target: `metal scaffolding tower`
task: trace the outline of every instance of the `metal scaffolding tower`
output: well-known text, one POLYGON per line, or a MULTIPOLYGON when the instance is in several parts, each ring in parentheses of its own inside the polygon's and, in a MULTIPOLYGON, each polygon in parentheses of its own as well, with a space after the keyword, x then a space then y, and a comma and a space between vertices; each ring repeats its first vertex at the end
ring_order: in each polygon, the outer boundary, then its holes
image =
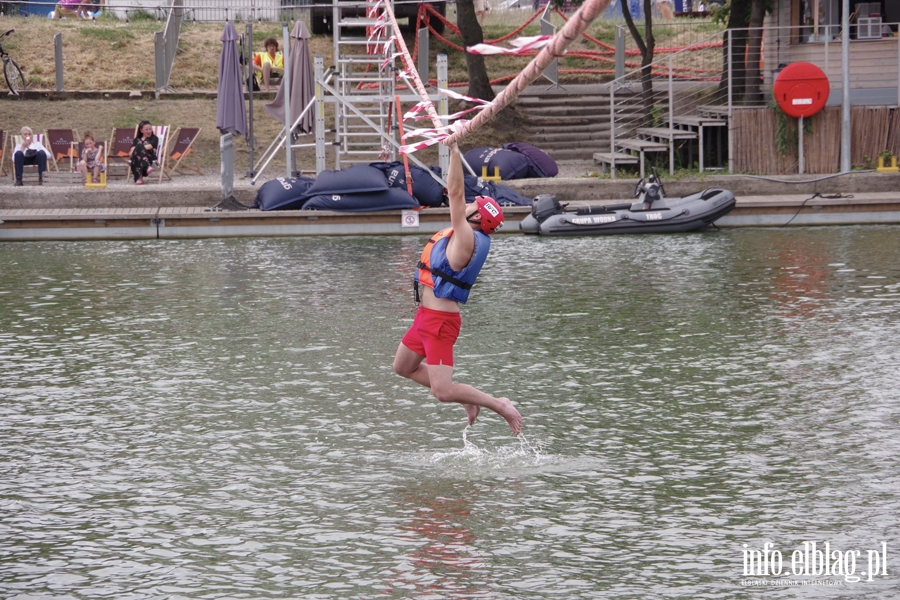
MULTIPOLYGON (((396 90, 399 72, 394 56, 396 52, 391 24, 385 23, 379 37, 369 40, 365 29, 376 26, 377 22, 375 18, 348 16, 362 12, 372 4, 361 2, 341 2, 333 4, 334 86, 329 85, 325 80, 326 75, 321 57, 315 58, 316 98, 316 143, 317 173, 325 169, 325 104, 334 106, 334 124, 335 170, 352 164, 397 160, 397 148, 403 144, 398 133, 403 110, 398 110, 397 103, 416 104, 422 99, 410 89, 396 90)), ((435 90, 429 96, 439 115, 447 115, 447 98, 435 90)), ((447 57, 441 54, 438 58, 438 87, 447 87, 447 57)), ((446 147, 440 146, 440 166, 445 174, 450 154, 446 147)))

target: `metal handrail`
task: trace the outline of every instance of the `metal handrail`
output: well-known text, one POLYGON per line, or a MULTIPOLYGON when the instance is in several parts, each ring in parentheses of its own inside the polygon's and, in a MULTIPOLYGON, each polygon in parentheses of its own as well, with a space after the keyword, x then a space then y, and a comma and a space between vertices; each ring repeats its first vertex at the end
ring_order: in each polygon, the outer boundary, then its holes
MULTIPOLYGON (((277 152, 279 152, 288 138, 289 132, 293 131, 315 103, 317 98, 312 98, 304 109, 290 127, 283 128, 260 158, 254 168, 255 174, 251 180, 251 185, 255 185, 257 181, 274 158, 277 152)), ((333 67, 329 67, 325 74, 325 83, 329 83, 335 74, 333 67)))

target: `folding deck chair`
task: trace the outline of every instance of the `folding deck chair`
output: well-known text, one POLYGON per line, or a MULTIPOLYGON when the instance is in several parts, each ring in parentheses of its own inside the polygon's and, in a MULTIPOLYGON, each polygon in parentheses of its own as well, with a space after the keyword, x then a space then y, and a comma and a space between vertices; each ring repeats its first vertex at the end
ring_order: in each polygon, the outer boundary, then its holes
POLYGON ((166 167, 163 172, 167 178, 171 180, 171 174, 176 171, 182 174, 181 167, 188 169, 197 173, 200 175, 204 175, 200 167, 193 145, 199 135, 202 128, 188 128, 182 127, 179 131, 177 137, 172 137, 173 141, 171 151, 167 153, 166 161, 171 165, 166 167), (187 161, 182 165, 182 161, 189 156, 193 157, 194 166, 190 166, 187 161), (175 161, 173 165, 171 161, 175 161))
POLYGON ((161 183, 166 167, 166 160, 168 152, 170 126, 166 125, 161 125, 159 126, 152 126, 153 132, 158 138, 157 156, 159 173, 158 181, 161 183))
POLYGON ((8 174, 6 170, 5 164, 7 159, 8 154, 12 154, 9 152, 7 152, 7 145, 9 136, 2 130, 0 130, 0 176, 4 176, 8 174))
MULTIPOLYGON (((34 165, 25 165, 23 171, 23 184, 32 184, 37 185, 39 182, 39 176, 38 167, 35 163, 34 165)), ((13 150, 22 143, 23 139, 21 135, 15 135, 10 146, 10 162, 11 166, 10 173, 11 177, 15 182, 15 172, 13 150)), ((42 144, 46 149, 46 137, 42 134, 33 134, 33 140, 42 144)), ((47 163, 48 171, 52 160, 48 159, 47 163)))
POLYGON ((116 177, 121 173, 123 178, 127 180, 130 176, 130 152, 136 131, 136 127, 131 129, 123 128, 114 128, 109 138, 108 151, 106 156, 107 178, 116 177))
POLYGON ((77 131, 73 129, 47 129, 46 134, 47 143, 46 146, 51 155, 51 159, 48 163, 48 170, 51 165, 58 173, 59 169, 59 162, 67 158, 69 162, 68 171, 72 173, 79 158, 77 142, 77 131))

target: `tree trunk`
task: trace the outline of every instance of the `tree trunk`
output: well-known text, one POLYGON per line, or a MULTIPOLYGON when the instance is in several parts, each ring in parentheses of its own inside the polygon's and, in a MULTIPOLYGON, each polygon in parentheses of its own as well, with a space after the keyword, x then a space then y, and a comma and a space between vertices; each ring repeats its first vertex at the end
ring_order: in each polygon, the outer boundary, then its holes
POLYGON ((732 0, 727 28, 724 36, 723 51, 723 66, 722 70, 723 76, 719 88, 719 96, 727 94, 728 84, 729 52, 730 47, 732 57, 731 64, 732 73, 731 78, 733 99, 738 100, 744 97, 745 83, 747 33, 746 29, 749 23, 751 0, 732 0))
MULTIPOLYGON (((488 101, 494 100, 495 94, 490 84, 483 56, 466 52, 467 73, 469 80, 468 95, 488 101)), ((463 41, 463 45, 467 47, 483 43, 483 32, 475 14, 473 0, 457 0, 457 22, 463 41)))
POLYGON ((644 38, 646 50, 642 54, 641 72, 642 92, 645 107, 652 108, 654 103, 653 93, 652 70, 651 64, 654 58, 655 44, 655 40, 652 29, 652 23, 651 0, 644 0, 645 30, 644 38))
POLYGON ((762 46, 762 29, 765 12, 766 0, 752 0, 749 26, 750 28, 747 47, 746 92, 745 103, 756 105, 762 104, 763 98, 761 87, 760 61, 762 46))
POLYGON ((642 37, 635 24, 631 14, 628 0, 623 0, 621 4, 624 20, 642 56, 641 69, 642 96, 646 118, 650 117, 653 105, 653 87, 651 67, 655 45, 655 40, 652 33, 652 21, 650 15, 650 0, 644 0, 645 24, 645 32, 647 43, 642 37))

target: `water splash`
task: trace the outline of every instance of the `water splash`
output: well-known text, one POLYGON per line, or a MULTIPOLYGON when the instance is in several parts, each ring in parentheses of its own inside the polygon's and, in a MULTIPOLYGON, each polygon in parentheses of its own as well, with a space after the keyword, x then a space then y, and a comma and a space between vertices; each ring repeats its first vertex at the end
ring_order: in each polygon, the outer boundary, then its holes
POLYGON ((525 438, 524 434, 520 432, 518 437, 520 441, 520 447, 523 452, 529 452, 536 457, 540 457, 543 456, 543 446, 541 442, 536 442, 537 446, 536 448, 525 438))
POLYGON ((462 430, 462 448, 452 450, 444 452, 437 452, 432 455, 430 462, 434 464, 451 462, 456 464, 498 468, 539 466, 550 460, 550 456, 544 453, 541 443, 531 444, 521 432, 518 437, 519 444, 514 446, 500 447, 480 447, 468 439, 469 425, 462 430))

